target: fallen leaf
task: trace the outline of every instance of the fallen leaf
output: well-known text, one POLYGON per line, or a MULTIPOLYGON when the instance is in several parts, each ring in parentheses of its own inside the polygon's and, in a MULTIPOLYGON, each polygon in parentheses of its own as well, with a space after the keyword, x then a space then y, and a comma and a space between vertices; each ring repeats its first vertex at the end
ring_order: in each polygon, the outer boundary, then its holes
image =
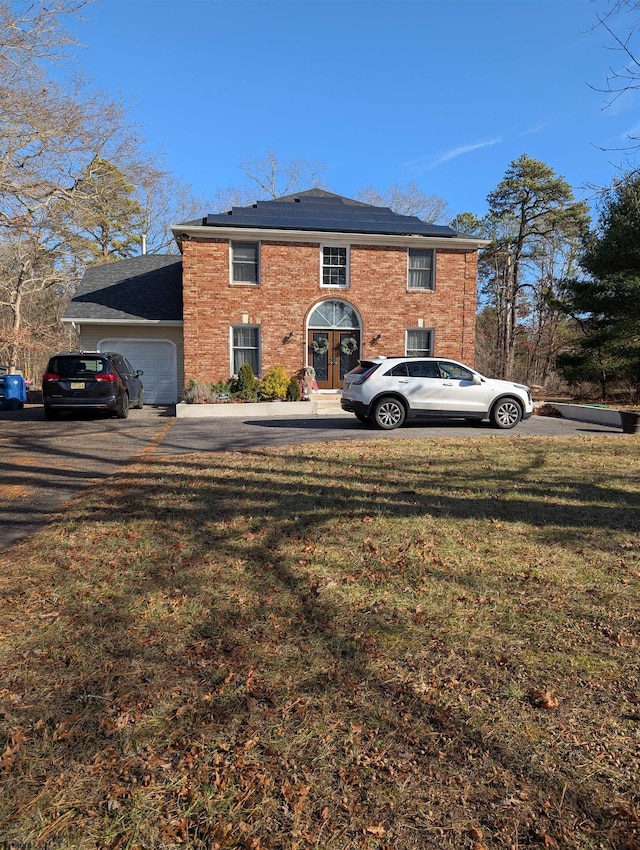
POLYGON ((378 837, 383 837, 386 833, 385 828, 381 825, 377 825, 373 826, 368 826, 365 831, 370 834, 374 835, 378 837))
POLYGON ((552 689, 532 689, 528 694, 530 702, 536 707, 548 710, 556 709, 559 705, 559 701, 552 689))

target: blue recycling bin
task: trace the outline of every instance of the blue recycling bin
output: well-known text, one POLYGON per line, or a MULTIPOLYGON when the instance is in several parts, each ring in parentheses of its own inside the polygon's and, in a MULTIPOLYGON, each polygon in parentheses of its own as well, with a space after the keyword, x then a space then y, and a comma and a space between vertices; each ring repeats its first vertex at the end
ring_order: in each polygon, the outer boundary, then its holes
POLYGON ((5 374, 7 375, 0 375, 0 409, 5 410, 17 410, 27 401, 26 386, 23 376, 19 375, 5 374))

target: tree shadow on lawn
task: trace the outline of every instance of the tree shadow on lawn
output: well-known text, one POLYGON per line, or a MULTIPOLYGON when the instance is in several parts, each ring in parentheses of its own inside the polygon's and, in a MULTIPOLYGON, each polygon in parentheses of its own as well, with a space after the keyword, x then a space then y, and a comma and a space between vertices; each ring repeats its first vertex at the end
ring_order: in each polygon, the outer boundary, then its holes
MULTIPOLYGON (((538 524, 539 544, 572 546, 589 529, 635 532, 638 496, 603 480, 586 488, 578 473, 554 483, 536 478, 548 459, 543 447, 523 453, 511 470, 469 469, 469 456, 420 457, 423 468, 387 456, 386 445, 345 446, 336 460, 323 459, 321 447, 222 455, 206 467, 194 456, 145 464, 114 479, 107 495, 93 491, 75 504, 63 524, 21 548, 26 569, 3 557, 5 659, 3 829, 12 840, 45 842, 76 833, 119 848, 135 834, 142 846, 242 846, 293 847, 296 840, 327 847, 473 847, 481 839, 491 847, 518 841, 567 847, 633 847, 634 821, 610 813, 613 754, 596 753, 603 773, 587 777, 575 767, 587 751, 573 748, 576 718, 595 710, 584 690, 562 714, 543 713, 525 700, 526 658, 498 616, 478 624, 479 561, 438 560, 439 526, 450 518, 481 527, 488 547, 507 533, 494 523, 538 524), (432 610, 426 620, 415 600, 450 583, 442 614, 432 610), (466 605, 469 632, 478 629, 478 645, 464 640, 450 625, 466 605), (389 539, 388 521, 399 522, 406 540, 389 539), (53 533, 47 563, 37 553, 53 533), (579 511, 590 501, 588 522, 579 511)), ((521 587, 526 566, 515 564, 511 574, 482 575, 482 592, 488 596, 521 587)), ((602 649, 612 670, 626 657, 619 646, 602 649)), ((616 775, 615 799, 636 793, 616 775)), ((583 726, 579 734, 587 741, 594 733, 583 726)), ((531 653, 534 678, 542 672, 531 653)))

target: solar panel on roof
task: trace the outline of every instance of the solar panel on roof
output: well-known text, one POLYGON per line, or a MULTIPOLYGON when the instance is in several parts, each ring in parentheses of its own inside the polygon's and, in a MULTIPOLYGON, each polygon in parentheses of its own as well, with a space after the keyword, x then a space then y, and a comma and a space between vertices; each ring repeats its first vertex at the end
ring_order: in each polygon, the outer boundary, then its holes
POLYGON ((385 207, 376 207, 356 202, 347 202, 338 196, 313 196, 303 195, 284 200, 261 201, 250 207, 232 209, 230 213, 207 216, 203 222, 210 226, 229 226, 274 228, 296 230, 315 230, 333 232, 345 231, 350 232, 455 236, 455 231, 448 227, 428 224, 413 216, 400 215, 385 207))

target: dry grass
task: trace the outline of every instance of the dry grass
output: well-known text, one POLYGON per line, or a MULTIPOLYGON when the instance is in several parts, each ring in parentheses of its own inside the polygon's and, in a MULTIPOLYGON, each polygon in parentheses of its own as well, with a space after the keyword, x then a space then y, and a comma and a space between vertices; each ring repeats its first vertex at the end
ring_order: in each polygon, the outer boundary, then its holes
POLYGON ((145 848, 288 848, 582 848, 640 848, 639 528, 640 524, 640 440, 622 436, 607 438, 372 441, 147 461, 85 493, 38 535, 1 554, 0 848, 145 848))

